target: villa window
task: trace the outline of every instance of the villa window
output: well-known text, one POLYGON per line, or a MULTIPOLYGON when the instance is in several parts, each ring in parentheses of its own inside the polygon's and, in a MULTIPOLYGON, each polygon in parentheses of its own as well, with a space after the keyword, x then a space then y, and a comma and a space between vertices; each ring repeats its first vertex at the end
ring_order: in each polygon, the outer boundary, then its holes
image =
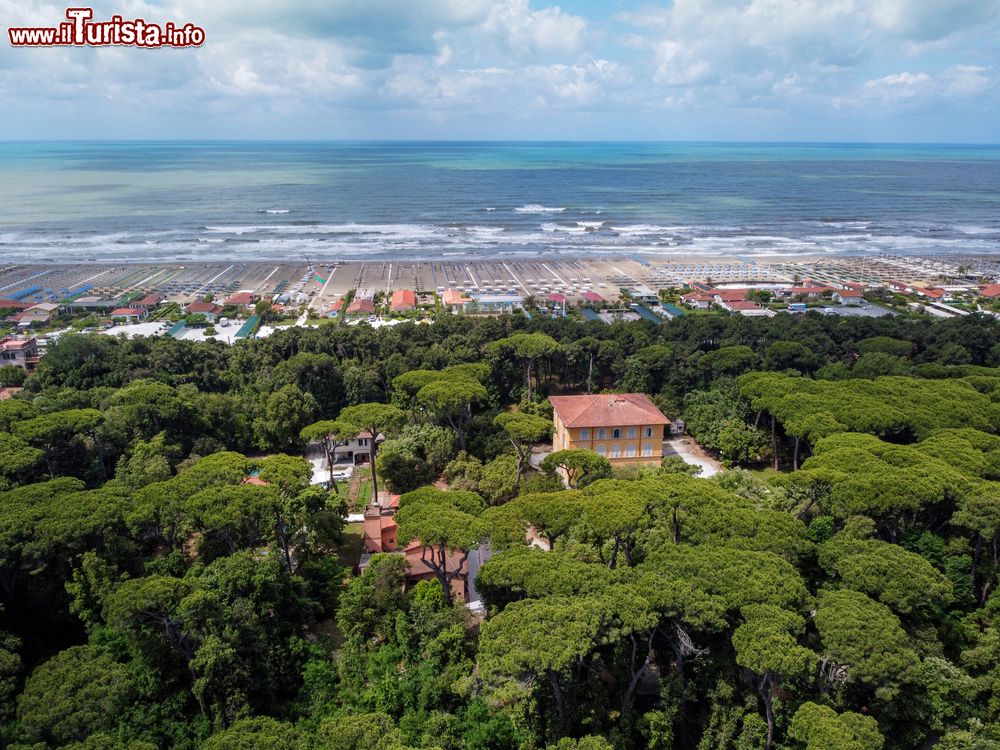
POLYGON ((619 428, 615 428, 612 435, 613 439, 619 439, 621 436, 621 431, 619 428))
POLYGON ((652 427, 646 427, 645 430, 645 437, 652 437, 652 427))
POLYGON ((606 430, 602 427, 598 432, 598 439, 602 440, 606 438, 606 430))
POLYGON ((590 436, 589 429, 585 428, 580 430, 580 438, 581 440, 585 440, 589 439, 590 436))
POLYGON ((636 435, 636 428, 634 427, 629 427, 627 433, 628 438, 634 438, 636 435))
POLYGON ((635 445, 630 443, 626 448, 626 457, 635 457, 636 453, 635 445))
POLYGON ((616 445, 615 445, 613 446, 612 447, 611 458, 619 458, 620 456, 620 446, 616 445))
POLYGON ((653 449, 651 444, 648 443, 643 445, 643 456, 652 456, 653 452, 653 449))
POLYGON ((604 445, 598 445, 596 451, 599 455, 604 456, 606 455, 606 449, 604 445))

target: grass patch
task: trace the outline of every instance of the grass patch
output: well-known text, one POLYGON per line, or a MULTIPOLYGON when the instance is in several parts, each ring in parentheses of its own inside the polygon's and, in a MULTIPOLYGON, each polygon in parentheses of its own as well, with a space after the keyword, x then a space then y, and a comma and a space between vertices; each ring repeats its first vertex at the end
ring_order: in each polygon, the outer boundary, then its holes
POLYGON ((337 551, 338 560, 341 565, 350 570, 354 569, 360 559, 364 547, 363 540, 364 526, 363 522, 347 523, 343 531, 342 541, 337 551))

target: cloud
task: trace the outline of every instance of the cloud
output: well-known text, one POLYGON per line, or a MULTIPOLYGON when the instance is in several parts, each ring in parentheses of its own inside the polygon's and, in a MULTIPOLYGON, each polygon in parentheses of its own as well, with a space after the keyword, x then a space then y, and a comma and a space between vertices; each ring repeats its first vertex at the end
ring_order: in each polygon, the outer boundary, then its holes
POLYGON ((868 98, 887 103, 892 103, 912 99, 922 100, 944 98, 952 99, 978 96, 993 84, 988 69, 976 66, 954 66, 935 74, 902 72, 867 81, 864 85, 864 92, 868 98))
MULTIPOLYGON (((587 12, 569 0, 353 0, 100 0, 94 14, 194 22, 206 28, 207 43, 197 50, 74 49, 23 50, 0 44, 0 93, 9 111, 0 136, 33 137, 40 122, 48 135, 101 138, 106 131, 148 137, 250 132, 279 138, 292 133, 317 137, 479 135, 579 133, 580 123, 599 115, 622 131, 593 127, 593 137, 629 137, 635 133, 660 134, 666 118, 678 137, 745 137, 745 133, 763 133, 775 122, 807 139, 832 119, 849 130, 848 117, 892 117, 903 108, 939 111, 936 131, 927 118, 927 133, 947 133, 961 110, 979 113, 969 121, 1000 127, 990 103, 1000 52, 1000 0, 661 0, 619 0, 614 6, 589 3, 587 12), (85 133, 70 129, 82 122, 100 122, 94 103, 99 101, 109 127, 85 133)), ((0 0, 0 16, 9 25, 56 23, 66 8, 38 0, 0 0)))

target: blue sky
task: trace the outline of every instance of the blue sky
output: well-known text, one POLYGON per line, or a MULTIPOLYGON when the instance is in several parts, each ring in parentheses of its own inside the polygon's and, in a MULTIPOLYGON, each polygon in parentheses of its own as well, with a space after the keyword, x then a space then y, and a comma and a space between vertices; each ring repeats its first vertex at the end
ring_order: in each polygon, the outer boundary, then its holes
MULTIPOLYGON (((94 5, 97 20, 116 14, 154 21, 193 22, 206 28, 207 42, 201 49, 16 49, 0 44, 0 138, 577 139, 1000 142, 1000 0, 678 0, 662 3, 580 0, 551 4, 541 0, 216 0, 121 1, 94 5)), ((0 0, 3 26, 53 25, 63 18, 65 6, 31 0, 0 0)))

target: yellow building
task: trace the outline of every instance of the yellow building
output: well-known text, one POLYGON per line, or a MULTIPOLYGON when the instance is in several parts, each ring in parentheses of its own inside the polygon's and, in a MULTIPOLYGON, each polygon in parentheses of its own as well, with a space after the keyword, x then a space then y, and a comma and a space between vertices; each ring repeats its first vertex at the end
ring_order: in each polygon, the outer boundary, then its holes
POLYGON ((550 397, 555 427, 552 450, 587 449, 606 457, 612 464, 637 463, 661 463, 663 452, 664 429, 671 422, 645 394, 606 394, 550 397))

